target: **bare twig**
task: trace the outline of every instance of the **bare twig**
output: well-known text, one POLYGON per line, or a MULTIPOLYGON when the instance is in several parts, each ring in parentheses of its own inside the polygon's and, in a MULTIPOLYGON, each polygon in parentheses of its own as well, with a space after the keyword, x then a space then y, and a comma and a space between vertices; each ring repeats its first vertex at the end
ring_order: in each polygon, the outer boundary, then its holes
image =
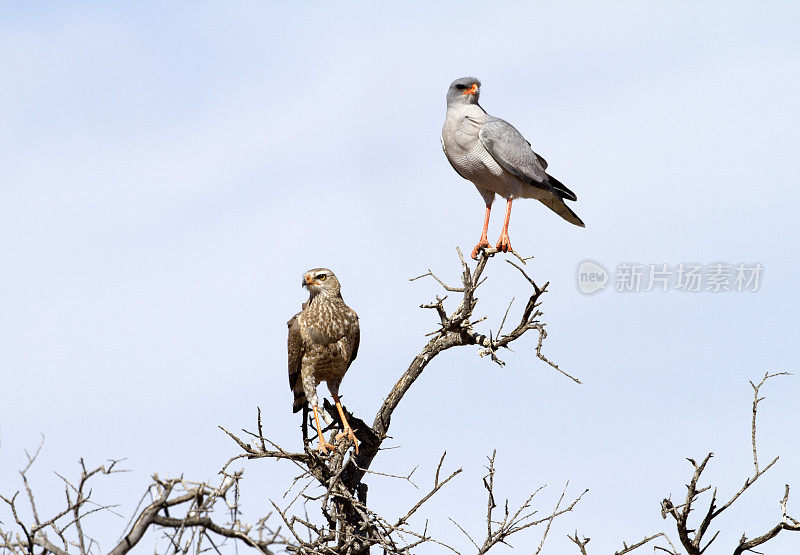
POLYGON ((660 532, 646 537, 638 542, 630 545, 623 541, 623 548, 620 550, 615 552, 615 555, 623 555, 641 547, 653 540, 660 537, 664 538, 672 548, 672 552, 662 547, 655 547, 669 553, 673 553, 677 555, 669 539, 664 532, 660 532))
POLYGON ((580 551, 581 555, 589 555, 586 549, 586 545, 590 542, 590 538, 586 537, 580 538, 576 529, 573 536, 566 535, 571 541, 577 545, 580 551))
POLYGON ((755 384, 751 381, 749 382, 752 388, 753 388, 754 396, 752 407, 752 413, 751 436, 753 459, 755 470, 754 469, 755 474, 759 474, 759 469, 756 442, 756 420, 758 403, 764 399, 764 397, 759 397, 759 391, 768 379, 778 376, 785 375, 792 375, 788 372, 779 372, 771 374, 767 372, 759 383, 755 384))
POLYGON ((407 522, 410 517, 427 501, 441 489, 446 484, 457 475, 461 473, 463 469, 460 468, 453 472, 440 483, 439 478, 440 471, 446 454, 445 450, 440 460, 435 473, 433 488, 412 507, 404 516, 399 518, 397 522, 394 526, 398 528, 407 522))

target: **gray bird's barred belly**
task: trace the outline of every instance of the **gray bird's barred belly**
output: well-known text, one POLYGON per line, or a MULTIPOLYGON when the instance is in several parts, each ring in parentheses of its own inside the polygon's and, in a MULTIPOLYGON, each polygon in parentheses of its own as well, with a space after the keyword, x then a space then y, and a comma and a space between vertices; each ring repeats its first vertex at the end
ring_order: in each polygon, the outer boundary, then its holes
POLYGON ((535 198, 535 193, 537 189, 522 181, 502 168, 486 149, 480 141, 476 141, 474 147, 465 157, 468 178, 479 188, 487 189, 505 198, 535 198))
POLYGON ((486 149, 480 141, 475 140, 470 150, 453 153, 446 151, 454 166, 458 168, 460 174, 481 189, 486 189, 505 198, 541 198, 544 191, 524 182, 502 168, 486 149))

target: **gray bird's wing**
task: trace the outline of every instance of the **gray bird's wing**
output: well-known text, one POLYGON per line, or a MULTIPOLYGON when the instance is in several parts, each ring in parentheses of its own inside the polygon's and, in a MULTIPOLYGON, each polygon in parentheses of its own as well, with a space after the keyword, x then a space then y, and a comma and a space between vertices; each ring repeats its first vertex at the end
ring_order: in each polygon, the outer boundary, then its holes
POLYGON ((479 138, 486 149, 499 165, 508 172, 531 185, 550 192, 561 198, 576 200, 576 196, 571 191, 558 181, 551 178, 545 171, 547 163, 544 159, 533 151, 530 144, 517 129, 507 122, 497 117, 482 126, 479 134, 479 138))
POLYGON ((301 378, 301 364, 305 352, 298 318, 300 314, 299 312, 287 322, 288 328, 288 339, 287 343, 288 351, 288 370, 289 384, 291 389, 295 394, 295 398, 293 411, 297 412, 305 402, 305 396, 302 392, 303 388, 299 386, 298 382, 301 378))

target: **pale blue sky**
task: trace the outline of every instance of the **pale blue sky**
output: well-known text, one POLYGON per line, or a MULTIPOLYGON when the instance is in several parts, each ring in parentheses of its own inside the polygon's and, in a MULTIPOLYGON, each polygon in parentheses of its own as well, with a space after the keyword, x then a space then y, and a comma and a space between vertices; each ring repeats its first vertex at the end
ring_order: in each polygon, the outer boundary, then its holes
MULTIPOLYGON (((429 505, 430 533, 465 550, 469 546, 447 517, 480 534, 485 504, 481 481, 486 454, 498 449, 498 494, 517 502, 545 482, 542 511, 551 506, 565 481, 588 496, 550 532, 549 553, 573 552, 565 534, 576 530, 592 538, 591 553, 605 553, 672 525, 659 517, 662 496, 682 497, 691 458, 715 451, 708 473, 723 497, 737 490, 752 466, 749 447, 750 385, 766 370, 797 370, 795 308, 800 305, 796 174, 800 81, 800 10, 787 2, 746 6, 711 2, 695 9, 627 3, 593 4, 472 3, 402 4, 152 3, 5 3, 0 10, 0 149, 0 342, 3 400, 0 410, 0 491, 17 488, 16 472, 43 432, 46 444, 34 476, 43 508, 60 506, 63 493, 52 471, 73 474, 81 456, 91 464, 125 456, 132 472, 97 485, 94 495, 130 514, 153 472, 209 479, 237 448, 215 426, 251 428, 260 405, 271 437, 288 449, 300 446, 285 370, 285 323, 305 298, 298 279, 307 268, 326 265, 338 273, 346 301, 360 313, 363 346, 341 389, 348 408, 368 420, 434 326, 434 315, 417 307, 438 293, 434 283, 406 281, 430 268, 446 279, 457 280, 456 246, 469 251, 479 236, 484 204, 472 186, 452 172, 438 145, 447 85, 460 75, 480 76, 484 109, 513 123, 550 162, 550 172, 574 190, 586 229, 571 227, 534 200, 514 204, 511 243, 523 254, 536 256, 530 267, 536 280, 552 282, 543 306, 548 324, 547 354, 586 383, 576 386, 534 358, 532 337, 518 344, 501 370, 469 349, 447 352, 431 364, 396 412, 391 433, 398 448, 376 459, 375 470, 403 474, 419 463, 419 486, 427 485, 442 450, 466 472, 429 505), (613 270, 618 263, 757 263, 765 267, 760 291, 753 293, 601 293, 585 297, 576 288, 575 269, 587 257, 613 270)), ((784 482, 800 487, 798 376, 768 384, 761 414, 761 457, 782 459, 724 518, 716 552, 728 552, 744 530, 751 537, 775 523, 784 482)), ((253 519, 283 493, 290 465, 247 463, 244 506, 253 519)), ((495 330, 509 297, 525 295, 525 282, 499 259, 491 264, 478 311, 495 330)), ((370 502, 389 516, 404 512, 420 494, 408 485, 373 478, 370 502)), ((96 534, 106 549, 115 541, 123 519, 97 516, 96 534)), ((796 553, 799 539, 786 534, 768 545, 767 554, 796 553)), ((516 547, 538 544, 538 532, 517 538, 516 547)), ((502 206, 498 203, 489 239, 499 234, 502 206)), ((150 534, 141 549, 153 551, 157 536, 150 534)))

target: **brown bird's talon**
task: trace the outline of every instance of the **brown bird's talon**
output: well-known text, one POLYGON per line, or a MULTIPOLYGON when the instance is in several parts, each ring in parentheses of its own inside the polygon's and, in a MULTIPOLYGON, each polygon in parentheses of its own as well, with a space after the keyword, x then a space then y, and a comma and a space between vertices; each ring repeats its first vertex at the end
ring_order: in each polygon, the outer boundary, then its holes
POLYGON ((320 442, 317 448, 317 452, 323 455, 327 455, 328 451, 332 451, 335 450, 335 446, 331 444, 326 441, 321 436, 320 442))
POLYGON ((341 436, 345 436, 348 440, 352 442, 355 447, 356 453, 358 453, 358 443, 351 427, 347 421, 347 420, 337 392, 331 391, 337 409, 344 427, 343 432, 337 435, 337 439, 341 436))
POLYGON ((345 430, 336 435, 337 442, 340 439, 344 438, 353 444, 356 454, 358 454, 358 442, 354 434, 353 429, 348 426, 345 430))

